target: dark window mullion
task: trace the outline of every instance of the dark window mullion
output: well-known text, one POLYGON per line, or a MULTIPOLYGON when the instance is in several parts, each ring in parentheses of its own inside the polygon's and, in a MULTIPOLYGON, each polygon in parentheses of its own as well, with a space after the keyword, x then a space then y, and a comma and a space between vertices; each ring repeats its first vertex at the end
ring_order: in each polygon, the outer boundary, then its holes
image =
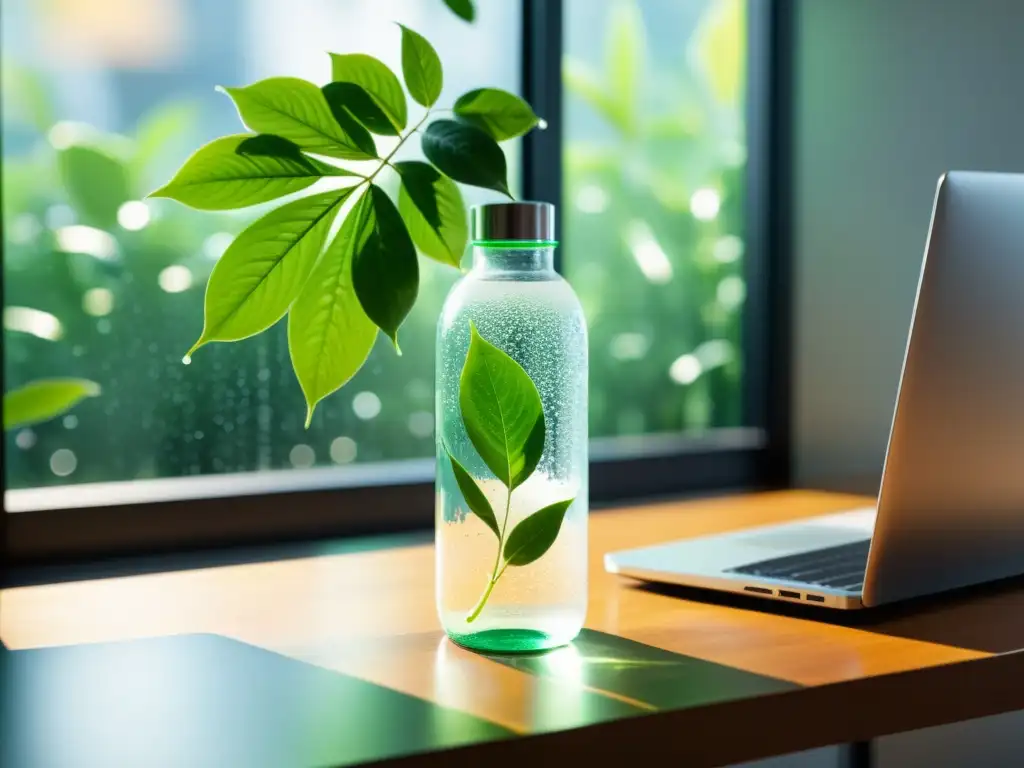
MULTIPOLYGON (((563 46, 563 0, 523 0, 522 33, 522 93, 534 110, 547 124, 546 130, 534 130, 523 139, 522 154, 523 199, 551 202, 559 208, 557 235, 563 243, 567 237, 564 228, 565 217, 561 215, 562 193, 562 83, 561 66, 563 46)), ((557 248, 555 256, 555 269, 562 271, 562 248, 557 248)))

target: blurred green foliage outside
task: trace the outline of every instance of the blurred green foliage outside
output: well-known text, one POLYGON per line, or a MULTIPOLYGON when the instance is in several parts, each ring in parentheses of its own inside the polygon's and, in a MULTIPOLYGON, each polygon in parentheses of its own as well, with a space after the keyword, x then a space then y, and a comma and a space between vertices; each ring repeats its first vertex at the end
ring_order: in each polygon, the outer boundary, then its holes
POLYGON ((569 43, 563 72, 566 89, 566 145, 563 229, 565 273, 582 299, 591 334, 591 433, 596 437, 700 430, 741 425, 743 264, 745 173, 744 76, 745 48, 743 2, 675 3, 697 13, 693 32, 681 47, 653 43, 651 25, 680 23, 663 2, 590 3, 572 0, 568 4, 569 43), (599 5, 605 32, 598 37, 582 24, 599 5), (595 115, 601 123, 585 135, 595 115))
MULTIPOLYGON (((304 404, 290 367, 283 323, 254 340, 204 347, 188 367, 180 359, 202 326, 203 287, 218 255, 260 210, 223 214, 192 211, 168 200, 142 200, 203 136, 194 104, 168 97, 121 136, 61 119, 52 82, 18 62, 5 60, 3 92, 4 371, 7 391, 38 378, 73 375, 100 384, 103 395, 83 401, 63 417, 5 434, 9 488, 370 462, 432 456, 434 321, 457 273, 423 258, 420 298, 404 329, 400 359, 381 340, 363 371, 319 408, 309 431, 303 430, 304 404)), ((694 0, 691 27, 670 61, 647 44, 651 24, 665 3, 567 1, 567 27, 576 13, 601 17, 600 50, 577 50, 570 36, 566 48, 565 189, 561 231, 565 272, 582 299, 591 329, 591 432, 597 438, 741 425, 744 171, 743 78, 745 44, 740 0, 694 0)))

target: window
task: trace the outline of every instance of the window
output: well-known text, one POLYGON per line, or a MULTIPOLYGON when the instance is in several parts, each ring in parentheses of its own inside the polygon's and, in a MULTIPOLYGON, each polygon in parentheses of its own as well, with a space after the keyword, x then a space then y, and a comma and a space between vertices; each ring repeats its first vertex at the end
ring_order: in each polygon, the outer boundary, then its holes
MULTIPOLYGON (((483 84, 523 93, 551 126, 508 150, 514 191, 560 203, 560 268, 579 293, 590 323, 592 455, 601 465, 590 482, 594 500, 779 478, 766 452, 784 450, 779 371, 777 263, 768 264, 768 88, 774 57, 767 3, 715 0, 480 0, 472 27, 447 12, 440 0, 151 0, 0 0, 4 16, 3 151, 4 390, 41 378, 70 375, 96 381, 103 391, 57 419, 4 434, 5 509, 20 512, 26 551, 80 551, 86 546, 55 544, 65 530, 86 530, 93 550, 116 538, 94 532, 105 508, 120 543, 236 539, 240 531, 271 533, 305 518, 295 531, 366 530, 429 524, 432 499, 434 325, 455 272, 423 259, 419 302, 404 328, 401 359, 381 340, 356 378, 318 407, 311 429, 303 429, 304 401, 290 368, 283 325, 238 344, 209 344, 186 367, 181 358, 201 330, 204 282, 220 254, 260 209, 221 214, 191 211, 169 200, 143 200, 202 142, 240 129, 231 103, 212 86, 240 84, 286 73, 323 83, 330 72, 326 51, 370 52, 399 69, 398 19, 434 42, 445 64, 445 100, 483 84), (176 519, 155 534, 139 523, 141 502, 176 519)), ((494 199, 490 192, 464 188, 468 204, 494 199)))

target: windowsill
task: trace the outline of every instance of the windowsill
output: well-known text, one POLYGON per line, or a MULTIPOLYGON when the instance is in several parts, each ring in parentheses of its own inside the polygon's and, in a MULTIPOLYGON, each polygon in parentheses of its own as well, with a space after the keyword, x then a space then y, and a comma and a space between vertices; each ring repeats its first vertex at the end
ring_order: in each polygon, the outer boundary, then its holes
POLYGON ((433 481, 433 459, 413 459, 402 461, 375 462, 342 467, 278 470, 115 482, 76 484, 6 491, 4 499, 6 512, 19 513, 64 509, 76 509, 117 505, 140 505, 208 499, 216 499, 387 485, 403 485, 433 481))
MULTIPOLYGON (((370 462, 340 467, 321 467, 305 469, 290 469, 97 483, 88 483, 10 490, 4 494, 4 509, 10 513, 18 513, 203 500, 392 485, 405 485, 433 482, 435 461, 431 458, 396 461, 370 462)), ((764 430, 753 428, 725 428, 694 434, 657 434, 593 439, 590 451, 593 462, 602 462, 720 451, 757 449, 765 446, 764 430)))
MULTIPOLYGON (((428 530, 433 525, 434 506, 433 459, 373 464, 116 483, 84 484, 6 492, 9 560, 19 566, 89 561, 105 558, 296 541, 428 530)), ((730 490, 778 487, 765 456, 770 449, 760 429, 713 430, 702 435, 659 435, 594 442, 590 486, 591 505, 730 490)))

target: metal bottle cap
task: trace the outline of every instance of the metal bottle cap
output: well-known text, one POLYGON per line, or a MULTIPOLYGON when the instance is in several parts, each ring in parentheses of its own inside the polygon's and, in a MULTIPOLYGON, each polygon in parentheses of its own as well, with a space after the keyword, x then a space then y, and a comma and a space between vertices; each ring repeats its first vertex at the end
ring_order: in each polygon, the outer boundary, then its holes
POLYGON ((472 232, 472 240, 477 243, 492 241, 526 241, 555 243, 555 206, 550 203, 526 201, 518 202, 493 203, 473 206, 471 210, 472 232))

